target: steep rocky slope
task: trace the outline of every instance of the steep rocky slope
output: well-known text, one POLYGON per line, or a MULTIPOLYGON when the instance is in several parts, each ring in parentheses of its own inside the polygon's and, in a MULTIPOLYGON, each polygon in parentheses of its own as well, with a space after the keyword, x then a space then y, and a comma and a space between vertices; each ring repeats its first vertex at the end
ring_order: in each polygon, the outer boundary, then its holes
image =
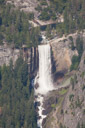
POLYGON ((38 12, 34 9, 37 7, 38 1, 36 0, 7 0, 7 3, 11 3, 11 4, 15 5, 15 7, 19 8, 21 10, 28 12, 34 13, 35 17, 39 16, 38 15, 38 12))
POLYGON ((38 52, 37 48, 32 47, 32 48, 23 47, 20 49, 16 49, 6 45, 2 46, 0 46, 0 66, 3 66, 4 64, 9 65, 11 59, 12 60, 14 65, 16 61, 21 55, 24 59, 25 60, 26 60, 29 66, 28 67, 29 73, 31 73, 35 70, 37 69, 38 65, 38 52))
MULTIPOLYGON (((84 128, 85 126, 85 122, 84 124, 85 118, 85 50, 82 55, 82 57, 79 66, 77 70, 72 72, 73 75, 72 76, 70 81, 69 86, 62 89, 57 90, 53 92, 51 93, 53 94, 49 94, 46 106, 51 106, 47 108, 50 110, 48 111, 50 111, 46 120, 44 121, 43 126, 45 128, 84 128)), ((68 63, 66 63, 66 60, 68 60, 67 62, 71 61, 72 53, 74 53, 78 54, 78 52, 77 51, 71 52, 73 51, 69 50, 71 54, 68 54, 69 58, 65 55, 64 48, 65 45, 65 48, 69 48, 66 45, 68 41, 70 45, 70 42, 67 40, 70 38, 66 37, 65 40, 66 40, 65 43, 63 40, 59 42, 55 41, 56 42, 52 44, 53 46, 52 45, 53 50, 56 68, 56 73, 57 71, 61 71, 61 72, 67 67, 68 73, 70 66, 71 62, 68 67, 68 63), (61 43, 60 42, 63 42, 62 45, 62 47, 59 47, 61 43), (60 58, 58 59, 57 55, 62 55, 58 57, 60 58), (57 52, 60 51, 59 53, 57 52), (59 67, 58 65, 59 62, 59 67), (63 59, 63 63, 62 61, 63 59), (64 46, 63 44, 64 43, 64 46)), ((83 45, 85 49, 85 34, 83 33, 79 33, 81 34, 74 34, 70 36, 72 36, 74 41, 74 46, 75 44, 76 38, 80 35, 83 39, 83 45)), ((66 76, 65 74, 64 79, 66 76)), ((69 71, 68 75, 70 73, 69 71)))
POLYGON ((52 66, 53 78, 55 82, 58 76, 58 78, 60 78, 64 76, 64 75, 70 71, 70 67, 72 63, 72 57, 75 56, 73 55, 78 56, 78 52, 76 48, 73 50, 72 51, 71 44, 72 46, 72 41, 70 40, 70 36, 73 40, 75 46, 76 44, 76 40, 78 36, 78 33, 73 33, 75 34, 71 34, 65 37, 64 35, 62 38, 57 38, 51 41, 50 42, 52 49, 52 64, 53 68, 52 66))
MULTIPOLYGON (((76 49, 74 50, 71 49, 71 40, 69 39, 70 35, 69 36, 60 38, 58 38, 52 41, 51 44, 52 48, 53 56, 55 62, 56 72, 67 71, 68 71, 72 63, 71 62, 72 56, 74 55, 78 55, 78 53, 76 49)), ((77 39, 77 35, 74 34, 74 35, 71 36, 75 39, 76 37, 77 39)))
POLYGON ((72 127, 76 128, 79 122, 81 127, 82 123, 85 125, 84 122, 85 124, 85 50, 82 56, 78 71, 75 74, 73 81, 72 80, 71 85, 67 94, 62 108, 63 108, 64 112, 63 117, 63 124, 67 127, 72 128, 72 127))

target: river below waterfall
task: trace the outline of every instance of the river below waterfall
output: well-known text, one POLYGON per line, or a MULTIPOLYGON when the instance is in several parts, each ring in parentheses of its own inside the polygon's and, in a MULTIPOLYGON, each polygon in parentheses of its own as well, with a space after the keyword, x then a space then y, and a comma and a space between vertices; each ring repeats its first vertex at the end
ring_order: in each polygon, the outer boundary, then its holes
POLYGON ((41 104, 38 105, 38 114, 39 118, 37 122, 38 126, 38 127, 42 128, 42 123, 43 121, 46 117, 46 115, 43 115, 43 109, 44 111, 43 104, 44 96, 47 95, 48 92, 54 90, 53 83, 51 75, 51 66, 52 68, 51 61, 51 49, 49 44, 44 44, 46 45, 40 45, 38 46, 39 58, 39 70, 35 79, 34 83, 35 87, 37 84, 37 88, 35 88, 35 94, 36 98, 35 101, 41 104))

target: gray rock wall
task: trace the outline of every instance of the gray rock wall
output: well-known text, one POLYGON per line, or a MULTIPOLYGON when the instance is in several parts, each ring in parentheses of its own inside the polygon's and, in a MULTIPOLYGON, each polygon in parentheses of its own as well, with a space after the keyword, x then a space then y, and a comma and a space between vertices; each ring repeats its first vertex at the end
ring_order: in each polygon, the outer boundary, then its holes
POLYGON ((11 58, 13 60, 13 64, 15 64, 16 61, 20 54, 20 51, 18 49, 14 49, 14 50, 11 48, 6 47, 4 46, 0 46, 0 66, 3 66, 4 64, 9 65, 11 58))
POLYGON ((19 49, 13 49, 7 46, 0 46, 0 66, 3 66, 4 64, 9 65, 11 59, 12 60, 14 65, 16 61, 20 55, 22 55, 24 59, 25 60, 26 60, 28 64, 28 69, 30 74, 31 73, 33 72, 37 69, 38 65, 38 52, 37 48, 31 47, 33 48, 22 48, 21 50, 19 49))

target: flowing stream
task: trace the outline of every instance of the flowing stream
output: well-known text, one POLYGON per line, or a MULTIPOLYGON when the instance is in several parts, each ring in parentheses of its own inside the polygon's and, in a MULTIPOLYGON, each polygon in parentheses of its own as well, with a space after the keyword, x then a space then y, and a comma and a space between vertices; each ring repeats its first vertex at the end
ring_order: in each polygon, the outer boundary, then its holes
POLYGON ((42 123, 44 118, 46 118, 46 115, 42 115, 44 114, 42 113, 44 109, 43 107, 43 103, 44 97, 48 92, 54 89, 52 80, 51 75, 51 49, 49 44, 44 44, 46 45, 40 45, 38 46, 39 56, 39 70, 35 79, 34 85, 35 83, 35 85, 38 84, 38 86, 39 87, 35 88, 35 95, 37 96, 36 101, 40 103, 40 105, 38 107, 38 114, 40 118, 39 118, 37 122, 38 126, 38 127, 42 128, 42 123))

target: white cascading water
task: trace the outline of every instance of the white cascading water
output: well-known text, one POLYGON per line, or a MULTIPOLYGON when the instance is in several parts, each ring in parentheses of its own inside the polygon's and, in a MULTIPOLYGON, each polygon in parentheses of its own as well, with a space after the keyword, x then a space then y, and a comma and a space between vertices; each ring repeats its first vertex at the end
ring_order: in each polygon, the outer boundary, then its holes
POLYGON ((40 45, 38 46, 39 56, 39 71, 36 78, 35 79, 35 85, 37 82, 39 86, 36 90, 35 88, 35 95, 37 95, 36 101, 39 102, 40 102, 40 106, 38 106, 38 113, 39 117, 40 117, 42 118, 38 119, 38 127, 42 128, 42 125, 43 119, 47 116, 42 114, 42 113, 44 109, 43 106, 43 99, 44 95, 45 95, 50 91, 54 89, 53 86, 53 84, 51 76, 51 52, 50 45, 48 44, 44 44, 46 45, 40 45))

